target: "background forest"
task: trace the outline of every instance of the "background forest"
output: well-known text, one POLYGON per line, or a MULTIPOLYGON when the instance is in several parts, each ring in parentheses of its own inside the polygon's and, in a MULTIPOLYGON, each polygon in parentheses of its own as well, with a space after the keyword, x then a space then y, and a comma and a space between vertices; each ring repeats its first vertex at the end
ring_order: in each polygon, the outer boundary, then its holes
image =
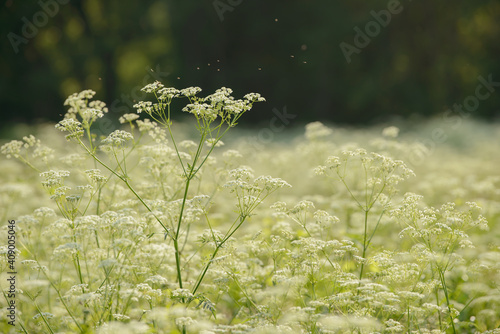
MULTIPOLYGON (((260 105, 245 119, 245 124, 270 122, 272 108, 285 108, 302 123, 319 120, 346 124, 383 122, 398 117, 430 116, 442 113, 472 95, 481 78, 495 82, 500 81, 500 42, 500 2, 495 0, 459 1, 338 1, 316 0, 260 1, 226 0, 193 1, 151 0, 136 1, 58 0, 20 1, 6 0, 1 13, 0 101, 3 124, 2 137, 8 137, 9 122, 58 121, 64 112, 63 101, 69 94, 92 88, 117 116, 132 111, 132 105, 145 96, 139 89, 155 79, 176 87, 200 86, 207 93, 223 86, 232 87, 237 96, 252 90, 266 97, 268 103, 260 105)), ((471 104, 472 115, 489 120, 498 119, 500 94, 492 94, 477 105, 471 104)))

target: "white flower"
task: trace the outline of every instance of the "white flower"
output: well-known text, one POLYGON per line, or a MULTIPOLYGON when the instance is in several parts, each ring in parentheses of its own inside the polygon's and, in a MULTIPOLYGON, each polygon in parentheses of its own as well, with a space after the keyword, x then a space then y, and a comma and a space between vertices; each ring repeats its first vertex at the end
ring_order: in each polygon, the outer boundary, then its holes
POLYGON ((89 108, 92 108, 97 110, 101 112, 102 113, 107 113, 108 111, 108 109, 103 101, 97 100, 93 100, 95 101, 92 101, 88 104, 89 108))
POLYGON ((180 94, 185 96, 187 97, 191 97, 195 95, 200 92, 201 92, 201 88, 199 87, 187 87, 189 88, 185 88, 181 90, 180 89, 180 94))
POLYGON ((314 209, 315 207, 313 202, 305 200, 304 200, 302 201, 301 201, 293 207, 290 211, 291 214, 297 214, 301 212, 306 211, 310 209, 314 209))
POLYGON ((16 140, 12 140, 12 141, 8 143, 3 145, 0 150, 3 155, 4 153, 9 160, 12 157, 17 158, 20 156, 20 152, 23 147, 24 143, 21 141, 16 140))
POLYGON ((225 101, 224 110, 225 111, 230 114, 239 114, 244 112, 250 110, 251 106, 252 105, 249 105, 247 101, 239 100, 229 100, 229 99, 225 101))
POLYGON ((77 107, 81 105, 83 101, 84 100, 88 100, 92 98, 96 93, 95 91, 91 90, 84 90, 78 93, 75 93, 71 95, 65 100, 64 105, 68 105, 71 107, 77 107))
POLYGON ((252 178, 254 178, 253 171, 250 167, 246 166, 242 166, 240 167, 229 171, 229 175, 236 180, 240 180, 240 179, 244 180, 248 180, 252 178))
POLYGON ((56 214, 53 209, 46 207, 40 207, 34 211, 34 216, 42 218, 49 217, 55 217, 56 215, 56 214))
POLYGON ((206 142, 205 142, 207 146, 212 146, 219 147, 224 145, 224 143, 220 140, 218 140, 214 138, 211 138, 207 139, 206 142))
POLYGON ((244 96, 245 99, 251 102, 262 102, 266 101, 264 97, 263 97, 258 93, 249 93, 244 96))
POLYGON ((279 178, 274 178, 270 176, 260 176, 255 179, 254 183, 255 185, 259 185, 262 189, 264 189, 268 191, 273 191, 279 188, 286 187, 291 187, 291 185, 287 182, 279 178))
POLYGON ((313 215, 316 221, 320 223, 335 223, 339 222, 339 219, 336 217, 331 215, 325 211, 321 210, 317 210, 313 215))
POLYGON ((382 135, 385 137, 395 138, 398 136, 400 129, 394 126, 389 126, 391 127, 384 128, 382 132, 382 135))
POLYGON ((306 125, 306 129, 305 136, 308 140, 316 140, 320 138, 329 136, 333 131, 324 125, 320 122, 313 122, 306 125))
POLYGON ((116 320, 121 321, 131 320, 130 319, 130 317, 122 314, 113 314, 113 316, 116 320))
POLYGON ((106 177, 102 175, 101 171, 98 169, 92 169, 90 170, 86 170, 85 173, 94 183, 100 183, 105 181, 106 179, 106 177))
POLYGON ((140 120, 137 120, 137 124, 140 132, 146 132, 154 130, 158 125, 156 122, 152 122, 150 119, 146 119, 144 121, 140 120))
POLYGON ((156 82, 147 85, 140 90, 143 91, 147 93, 153 93, 159 90, 165 86, 158 81, 154 81, 156 82))
POLYGON ((162 101, 167 101, 167 102, 171 101, 172 98, 179 96, 180 93, 182 92, 172 87, 167 87, 169 88, 161 88, 158 92, 158 99, 162 101))
POLYGON ((331 169, 334 168, 336 168, 341 165, 341 159, 335 156, 331 156, 327 158, 326 163, 327 167, 331 169))
POLYGON ((229 100, 231 100, 232 89, 226 88, 227 87, 223 87, 221 88, 216 90, 216 92, 208 96, 203 100, 207 101, 211 101, 212 104, 224 103, 229 100))
POLYGON ((401 332, 404 330, 404 326, 399 323, 399 322, 392 319, 388 319, 390 320, 384 322, 384 323, 386 326, 386 330, 391 331, 397 332, 401 332))
POLYGON ((131 140, 133 139, 133 135, 128 132, 121 130, 115 130, 115 131, 111 133, 108 137, 103 140, 102 143, 107 145, 114 146, 118 147, 123 145, 126 141, 131 140))
POLYGON ((286 206, 287 206, 285 202, 277 201, 279 202, 275 202, 272 206, 271 204, 271 208, 278 212, 286 212, 286 206))
POLYGON ((125 114, 119 118, 119 122, 122 124, 127 123, 129 123, 139 118, 140 117, 136 114, 126 113, 128 114, 125 114))
POLYGON ((182 109, 184 112, 188 112, 194 115, 198 118, 206 119, 206 120, 210 122, 216 119, 217 117, 217 112, 210 105, 203 103, 201 104, 197 103, 188 104, 188 105, 182 109))
POLYGON ((31 135, 23 137, 23 139, 25 142, 24 147, 27 148, 37 146, 41 145, 40 144, 40 140, 36 139, 33 135, 31 135))
POLYGON ((98 118, 102 118, 104 115, 105 114, 101 111, 103 110, 93 109, 86 109, 82 111, 81 112, 80 114, 85 125, 86 124, 91 124, 98 118))
POLYGON ((188 326, 193 324, 196 322, 190 317, 179 317, 175 319, 175 321, 176 325, 180 327, 188 326))
POLYGON ((68 177, 70 173, 69 171, 56 171, 52 170, 47 172, 42 172, 39 177, 45 178, 45 180, 41 182, 43 186, 49 188, 55 188, 60 187, 63 183, 63 178, 68 177))
POLYGON ((81 251, 82 249, 80 244, 72 242, 73 243, 67 243, 63 245, 58 246, 53 252, 53 255, 56 257, 60 256, 64 257, 68 255, 74 255, 81 251))
POLYGON ((172 297, 175 298, 181 299, 182 298, 192 298, 193 296, 189 289, 177 289, 172 291, 172 297))
POLYGON ((223 153, 223 157, 230 159, 231 158, 241 158, 243 157, 240 152, 239 152, 236 150, 227 150, 227 151, 223 153))
POLYGON ((181 147, 189 151, 191 151, 197 148, 198 146, 198 144, 191 140, 184 140, 179 143, 179 147, 181 147))
POLYGON ((68 133, 70 134, 66 135, 66 139, 68 139, 80 137, 84 135, 84 131, 80 122, 73 118, 66 118, 58 123, 55 127, 60 130, 63 131, 70 132, 68 133))
POLYGON ((142 113, 140 112, 144 111, 149 114, 151 114, 153 111, 153 106, 152 102, 146 101, 141 101, 136 104, 133 105, 133 107, 137 109, 137 113, 142 113))
POLYGON ((145 280, 145 282, 150 282, 153 284, 159 284, 164 285, 168 284, 168 280, 162 276, 158 275, 154 275, 145 280))

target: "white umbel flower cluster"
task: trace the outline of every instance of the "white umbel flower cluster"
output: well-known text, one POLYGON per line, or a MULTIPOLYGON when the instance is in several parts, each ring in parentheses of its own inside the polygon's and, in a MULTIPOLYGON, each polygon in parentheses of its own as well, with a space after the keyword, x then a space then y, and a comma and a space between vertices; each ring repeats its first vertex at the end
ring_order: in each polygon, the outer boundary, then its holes
POLYGON ((119 118, 119 122, 122 124, 126 123, 130 123, 139 118, 139 115, 130 113, 126 113, 128 114, 125 114, 119 118))
POLYGON ((291 187, 291 185, 285 181, 279 178, 274 178, 270 176, 260 176, 254 179, 253 170, 249 167, 244 166, 231 170, 229 174, 232 180, 228 181, 224 186, 224 188, 229 188, 231 193, 235 193, 238 199, 237 207, 243 215, 247 215, 267 197, 268 195, 277 190, 284 187, 291 187))
POLYGON ((79 93, 75 93, 68 97, 64 103, 64 105, 70 106, 68 110, 64 117, 66 119, 72 119, 76 120, 80 119, 82 124, 84 128, 90 127, 98 118, 102 118, 108 111, 105 103, 99 100, 88 101, 93 98, 96 93, 92 90, 85 90, 79 93))
POLYGON ((82 123, 73 118, 66 118, 58 123, 55 127, 60 130, 64 132, 70 132, 68 133, 70 134, 66 135, 66 139, 70 140, 71 139, 80 137, 84 135, 84 131, 82 125, 82 123))
POLYGON ((382 135, 385 137, 394 138, 398 137, 400 130, 400 129, 394 126, 389 126, 391 127, 384 128, 382 132, 382 135))
POLYGON ((130 133, 122 130, 115 130, 102 141, 103 144, 115 147, 122 147, 126 141, 132 140, 134 136, 130 133))
POLYGON ((194 115, 198 121, 200 129, 205 127, 220 117, 222 123, 226 123, 230 126, 234 126, 237 119, 245 112, 252 108, 253 103, 266 101, 257 93, 250 93, 245 95, 244 99, 236 100, 231 94, 234 92, 229 88, 223 87, 216 90, 216 92, 203 98, 196 96, 202 89, 198 87, 190 87, 179 90, 172 87, 164 87, 163 84, 157 81, 142 88, 142 91, 154 94, 159 103, 155 103, 148 101, 140 101, 134 105, 138 113, 146 112, 154 119, 163 125, 170 126, 171 122, 170 107, 171 103, 174 98, 188 97, 189 103, 181 110, 194 115))
POLYGON ((319 122, 313 122, 306 125, 305 136, 307 140, 312 141, 329 136, 333 133, 333 130, 332 130, 324 125, 323 123, 319 122))
POLYGON ((195 115, 196 118, 200 118, 205 119, 209 121, 214 121, 217 117, 217 111, 213 109, 210 105, 203 103, 192 103, 181 109, 185 112, 191 113, 191 114, 195 115))

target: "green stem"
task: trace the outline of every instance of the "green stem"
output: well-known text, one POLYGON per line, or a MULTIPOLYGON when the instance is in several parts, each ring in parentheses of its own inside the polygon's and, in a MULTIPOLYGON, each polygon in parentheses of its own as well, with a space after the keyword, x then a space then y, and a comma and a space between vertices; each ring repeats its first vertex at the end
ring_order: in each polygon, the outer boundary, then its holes
MULTIPOLYGON (((368 247, 367 242, 367 237, 368 217, 369 211, 365 210, 364 225, 364 232, 363 249, 362 258, 365 259, 366 253, 368 247)), ((360 274, 360 282, 363 277, 364 265, 364 260, 361 265, 360 274)))
POLYGON ((42 311, 37 304, 32 296, 27 292, 25 292, 26 294, 32 301, 39 314, 46 326, 50 333, 54 334, 54 332, 48 322, 42 311))
POLYGON ((19 156, 19 160, 24 163, 28 166, 34 170, 39 173, 41 173, 41 171, 33 165, 26 159, 25 159, 21 156, 19 156))
POLYGON ((78 277, 79 275, 80 284, 83 284, 83 279, 82 275, 80 262, 79 259, 78 252, 75 256, 75 266, 77 271, 78 277))
POLYGON ((182 202, 180 210, 179 217, 175 234, 173 241, 175 252, 176 265, 177 275, 178 282, 181 289, 183 288, 181 271, 180 254, 179 246, 178 241, 180 233, 182 222, 183 214, 185 209, 190 183, 195 175, 199 170, 201 166, 195 170, 196 163, 201 153, 202 148, 206 137, 206 133, 203 133, 200 140, 197 151, 193 159, 190 169, 186 175, 186 182, 182 202))
POLYGON ((181 289, 183 288, 181 271, 180 258, 178 242, 178 240, 179 239, 175 238, 173 240, 175 251, 176 269, 177 273, 177 277, 179 285, 180 290, 181 289))
POLYGON ((219 250, 222 245, 222 243, 218 245, 217 245, 213 253, 212 254, 210 259, 205 266, 205 267, 202 272, 201 272, 199 277, 194 288, 193 289, 192 294, 194 295, 198 289, 211 264, 213 261, 219 250))
POLYGON ((180 233, 180 229, 182 221, 183 213, 185 208, 185 204, 187 200, 187 196, 191 179, 191 174, 192 170, 191 170, 186 181, 182 203, 178 221, 177 228, 175 232, 175 239, 178 239, 180 233))
POLYGON ((411 323, 410 312, 410 308, 408 304, 407 310, 408 326, 408 334, 412 333, 411 332, 411 323))
POLYGON ((445 296, 446 302, 448 309, 450 320, 450 321, 453 331, 454 334, 456 333, 456 330, 454 324, 454 319, 452 315, 451 307, 449 298, 448 291, 444 275, 444 272, 438 266, 438 270, 441 282, 445 296))
POLYGON ((242 225, 245 220, 247 216, 247 215, 239 216, 240 222, 232 231, 228 232, 228 233, 219 243, 214 239, 215 244, 216 242, 216 247, 205 267, 202 272, 201 272, 193 289, 192 294, 195 294, 198 289, 200 286, 210 266, 213 261, 219 250, 225 243, 236 231, 242 225))
POLYGON ((179 216, 177 227, 173 241, 175 252, 176 267, 177 273, 177 277, 179 285, 179 288, 183 289, 181 270, 180 257, 180 253, 178 241, 182 220, 183 215, 188 192, 191 179, 190 177, 193 169, 192 165, 190 173, 187 178, 182 202, 180 211, 179 216))
MULTIPOLYGON (((438 289, 436 286, 435 293, 436 300, 436 304, 439 308, 439 294, 438 289)), ((438 312, 439 328, 442 329, 442 319, 441 314, 438 310, 438 312)))
POLYGON ((70 316, 82 334, 85 331, 83 330, 66 303, 63 296, 61 294, 59 289, 57 288, 43 268, 39 263, 38 260, 37 262, 45 276, 49 282, 56 292, 60 300, 70 316))
POLYGON ((85 144, 79 140, 80 145, 86 150, 88 154, 94 158, 100 164, 114 175, 124 182, 125 184, 129 189, 143 205, 155 218, 158 222, 164 229, 168 234, 169 230, 154 213, 151 209, 137 193, 132 187, 129 183, 127 179, 123 176, 119 174, 114 170, 108 166, 103 162, 92 152, 91 152, 85 144))

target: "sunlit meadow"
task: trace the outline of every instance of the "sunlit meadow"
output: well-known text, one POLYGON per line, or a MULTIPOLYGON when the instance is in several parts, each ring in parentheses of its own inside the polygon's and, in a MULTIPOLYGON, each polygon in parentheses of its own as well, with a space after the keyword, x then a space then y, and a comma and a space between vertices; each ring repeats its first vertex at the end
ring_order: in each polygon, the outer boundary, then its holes
POLYGON ((483 333, 500 333, 500 142, 500 127, 457 118, 452 124, 440 119, 413 126, 408 123, 360 129, 337 128, 317 122, 276 132, 272 142, 239 129, 238 123, 255 104, 265 99, 253 92, 238 100, 227 87, 205 96, 195 87, 178 90, 156 82, 143 88, 152 98, 137 103, 131 113, 119 116, 120 127, 102 136, 101 117, 113 117, 90 90, 75 94, 66 99, 67 113, 57 125, 40 126, 1 146, 0 216, 2 226, 0 256, 2 297, 0 331, 7 333, 483 333), (15 327, 8 323, 9 255, 7 244, 9 220, 15 220, 16 317, 15 327), (189 114, 191 121, 178 122, 180 113, 189 114))

